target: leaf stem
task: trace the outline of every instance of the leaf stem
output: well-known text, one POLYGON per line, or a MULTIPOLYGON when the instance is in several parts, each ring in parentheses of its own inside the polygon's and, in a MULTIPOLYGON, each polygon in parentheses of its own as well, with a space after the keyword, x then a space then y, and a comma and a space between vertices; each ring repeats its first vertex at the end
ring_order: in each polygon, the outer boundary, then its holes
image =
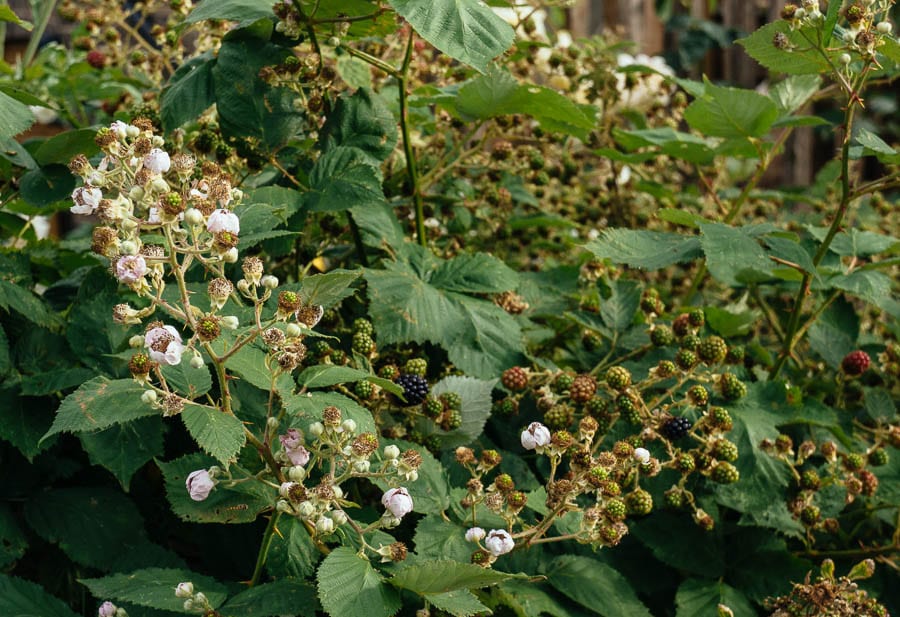
POLYGON ((253 574, 249 584, 250 587, 257 585, 261 577, 263 568, 266 561, 271 544, 276 525, 281 513, 276 511, 271 514, 267 527, 264 532, 253 574))
POLYGON ((410 29, 410 34, 398 80, 400 115, 400 124, 407 170, 409 178, 410 188, 415 209, 415 219, 418 241, 421 246, 427 247, 427 239, 424 222, 424 206, 419 183, 417 164, 410 137, 408 106, 408 95, 407 90, 409 75, 409 68, 414 47, 415 34, 414 30, 410 29))

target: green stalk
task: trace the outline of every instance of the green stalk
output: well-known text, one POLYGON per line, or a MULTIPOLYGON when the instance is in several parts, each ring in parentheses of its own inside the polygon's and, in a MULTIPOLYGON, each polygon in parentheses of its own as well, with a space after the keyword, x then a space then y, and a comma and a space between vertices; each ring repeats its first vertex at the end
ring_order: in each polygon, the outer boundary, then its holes
POLYGON ((415 32, 410 29, 410 35, 398 81, 400 113, 400 123, 407 169, 415 211, 416 231, 419 243, 423 247, 427 247, 427 240, 424 223, 424 205, 420 189, 417 165, 410 138, 408 115, 407 89, 410 65, 414 44, 415 32))
POLYGON ((22 63, 23 70, 29 66, 37 52, 41 40, 55 9, 56 4, 56 0, 46 0, 39 5, 45 10, 38 15, 34 15, 35 25, 25 51, 22 63))
POLYGON ((281 513, 276 511, 272 513, 264 533, 258 554, 257 559, 252 577, 248 585, 252 587, 258 584, 261 577, 263 568, 267 558, 268 552, 270 548, 277 521, 281 513))

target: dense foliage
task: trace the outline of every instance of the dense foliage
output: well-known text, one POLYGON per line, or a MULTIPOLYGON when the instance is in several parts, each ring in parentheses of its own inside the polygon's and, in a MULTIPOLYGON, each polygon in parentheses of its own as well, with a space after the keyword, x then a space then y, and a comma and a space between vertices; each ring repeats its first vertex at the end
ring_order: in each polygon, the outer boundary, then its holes
POLYGON ((868 92, 891 86, 900 70, 900 46, 891 28, 889 0, 787 4, 779 20, 738 41, 773 79, 758 91, 680 78, 660 59, 627 55, 627 45, 608 36, 575 42, 550 27, 541 8, 468 0, 182 0, 66 0, 58 12, 76 23, 71 48, 37 44, 56 2, 35 2, 35 25, 0 5, 0 20, 35 29, 23 59, 0 79, 0 270, 0 615, 167 615, 387 617, 391 615, 885 615, 900 603, 896 574, 900 549, 900 302, 897 298, 899 150, 882 138, 866 104, 868 92), (794 128, 822 127, 835 146, 810 187, 775 187, 768 178, 794 128), (53 136, 23 138, 36 118, 57 116, 53 136), (47 236, 48 216, 61 233, 47 236))

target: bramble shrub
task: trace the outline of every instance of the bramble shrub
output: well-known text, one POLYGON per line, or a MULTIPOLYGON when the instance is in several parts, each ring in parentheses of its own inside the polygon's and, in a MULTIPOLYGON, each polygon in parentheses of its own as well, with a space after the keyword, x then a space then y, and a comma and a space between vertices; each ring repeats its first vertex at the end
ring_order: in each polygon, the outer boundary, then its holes
POLYGON ((0 223, 5 235, 0 257, 0 615, 213 616, 575 615, 885 615, 900 603, 896 581, 900 508, 900 318, 896 205, 900 151, 878 135, 865 100, 900 75, 900 46, 892 30, 891 1, 804 0, 738 43, 773 75, 767 90, 754 91, 680 78, 659 59, 625 54, 627 45, 608 36, 577 42, 546 24, 546 7, 455 0, 151 0, 141 3, 66 0, 56 8, 75 25, 71 47, 38 44, 56 2, 35 2, 35 25, 0 5, 0 20, 34 29, 24 56, 0 78, 0 223), (836 144, 809 187, 775 187, 767 178, 796 127, 816 127, 836 144), (58 117, 54 136, 23 138, 36 117, 58 117))

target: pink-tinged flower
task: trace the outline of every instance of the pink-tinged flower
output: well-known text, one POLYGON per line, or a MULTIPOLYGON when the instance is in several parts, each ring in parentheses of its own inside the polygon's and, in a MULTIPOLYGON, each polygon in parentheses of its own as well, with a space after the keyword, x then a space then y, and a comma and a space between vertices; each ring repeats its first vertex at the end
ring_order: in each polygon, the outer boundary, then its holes
POLYGON ((211 233, 227 232, 237 235, 240 233, 240 225, 239 218, 234 213, 224 209, 215 209, 209 216, 207 222, 207 230, 211 233))
POLYGON ((123 140, 127 137, 128 133, 128 129, 133 125, 126 124, 125 122, 117 120, 117 121, 112 122, 109 128, 110 130, 118 139, 123 140))
POLYGON ((71 195, 74 205, 69 209, 72 214, 91 215, 97 209, 102 198, 102 191, 89 185, 76 188, 71 195))
POLYGON ((144 257, 140 255, 126 255, 119 258, 116 264, 116 276, 119 281, 128 284, 135 283, 144 277, 148 273, 148 268, 144 257))
POLYGON ((645 464, 649 463, 651 457, 650 453, 647 449, 639 447, 635 449, 633 455, 636 461, 640 464, 645 464))
POLYGON ((181 337, 177 330, 173 326, 167 325, 166 326, 153 328, 145 334, 144 346, 149 349, 149 354, 152 360, 161 364, 176 365, 180 363, 184 348, 181 337))
POLYGON ((478 542, 485 538, 486 534, 485 529, 478 527, 473 527, 466 530, 465 537, 466 541, 471 542, 478 542))
POLYGON ((194 595, 194 588, 192 582, 181 582, 176 586, 175 595, 176 597, 185 599, 190 598, 194 595))
POLYGON ((389 512, 396 518, 401 518, 408 513, 412 511, 413 507, 413 501, 406 488, 401 487, 391 489, 385 492, 382 498, 382 503, 389 512))
POLYGON ((295 429, 289 429, 285 435, 280 435, 279 438, 284 451, 293 466, 303 466, 307 464, 310 458, 310 454, 303 444, 303 440, 299 432, 295 429))
POLYGON ((171 166, 169 154, 158 148, 154 148, 143 158, 143 166, 154 174, 161 174, 167 172, 171 166))
POLYGON ((190 473, 186 480, 186 488, 192 500, 197 501, 204 501, 209 495, 215 485, 215 481, 211 477, 206 469, 202 469, 190 473))
POLYGON ((538 422, 534 422, 529 425, 527 429, 521 433, 521 445, 527 450, 532 450, 549 445, 551 441, 551 434, 549 429, 544 425, 538 422))
POLYGON ((98 610, 98 617, 115 617, 116 613, 118 609, 113 603, 109 601, 105 601, 101 605, 98 610))
POLYGON ((485 548, 495 557, 508 553, 515 547, 515 542, 509 533, 504 530, 495 529, 490 531, 484 541, 485 548))

